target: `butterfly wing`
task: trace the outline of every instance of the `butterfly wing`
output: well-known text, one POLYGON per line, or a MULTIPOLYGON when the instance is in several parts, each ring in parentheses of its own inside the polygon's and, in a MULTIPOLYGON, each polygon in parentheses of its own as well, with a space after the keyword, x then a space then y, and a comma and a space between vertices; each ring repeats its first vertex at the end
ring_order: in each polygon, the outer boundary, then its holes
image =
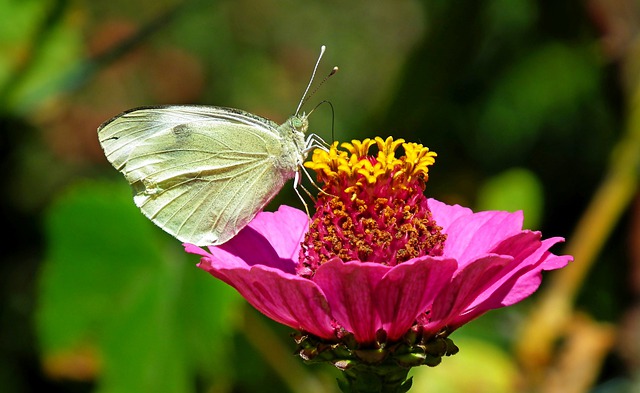
POLYGON ((285 166, 273 164, 283 159, 283 141, 277 131, 277 123, 241 111, 224 108, 192 106, 169 106, 167 107, 143 108, 124 113, 101 126, 98 131, 99 139, 110 162, 124 174, 134 190, 134 201, 146 216, 163 229, 180 240, 198 245, 212 245, 224 243, 250 222, 255 216, 295 174, 297 163, 285 166))

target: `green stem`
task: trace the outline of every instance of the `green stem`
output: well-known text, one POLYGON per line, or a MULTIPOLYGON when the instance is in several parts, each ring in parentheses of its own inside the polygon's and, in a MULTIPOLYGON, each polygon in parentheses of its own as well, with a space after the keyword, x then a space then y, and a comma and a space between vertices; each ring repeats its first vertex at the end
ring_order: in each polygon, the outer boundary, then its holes
POLYGON ((407 377, 410 368, 406 368, 398 366, 387 366, 385 367, 360 364, 344 370, 344 380, 338 380, 338 385, 343 393, 403 393, 408 392, 412 384, 412 379, 407 377))
POLYGON ((64 15, 65 8, 62 7, 69 2, 63 0, 59 0, 47 20, 34 39, 28 58, 24 65, 14 73, 14 77, 4 86, 0 86, 0 109, 5 110, 10 107, 13 112, 21 114, 27 113, 31 109, 45 97, 78 89, 87 83, 102 69, 130 52, 147 41, 152 34, 156 33, 179 16, 181 11, 188 5, 187 1, 178 2, 145 24, 136 32, 121 41, 113 47, 94 57, 80 61, 74 66, 41 86, 28 95, 18 100, 14 95, 24 81, 29 75, 30 70, 34 67, 52 30, 64 15))
POLYGON ((25 46, 26 50, 23 60, 18 63, 15 69, 12 70, 12 75, 4 85, 0 86, 0 108, 3 110, 8 107, 13 94, 29 76, 31 71, 38 62, 49 39, 53 31, 60 23, 68 8, 69 2, 64 0, 57 0, 52 2, 51 6, 42 22, 38 27, 30 42, 25 46))
POLYGON ((580 220, 574 232, 569 238, 565 252, 574 256, 574 263, 555 273, 547 288, 542 292, 538 301, 527 321, 522 324, 523 328, 516 348, 519 360, 524 369, 530 384, 534 386, 542 381, 553 358, 555 345, 561 335, 565 334, 568 324, 574 314, 574 303, 579 290, 582 286, 585 278, 610 235, 638 191, 640 179, 640 82, 634 86, 629 102, 629 115, 625 133, 614 149, 606 175, 580 220))

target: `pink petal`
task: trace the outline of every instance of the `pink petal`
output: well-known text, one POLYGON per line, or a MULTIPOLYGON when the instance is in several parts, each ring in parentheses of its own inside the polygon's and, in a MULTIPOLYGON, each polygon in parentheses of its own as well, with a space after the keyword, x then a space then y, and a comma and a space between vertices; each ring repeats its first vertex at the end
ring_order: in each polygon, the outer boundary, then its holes
POLYGON ((238 256, 215 247, 209 247, 210 253, 204 250, 198 246, 187 243, 183 243, 184 249, 188 253, 199 255, 206 258, 212 258, 217 266, 226 268, 241 267, 247 267, 248 265, 241 256, 238 256))
POLYGON ((329 306, 321 290, 311 281, 292 274, 295 270, 301 241, 308 227, 308 219, 305 213, 290 207, 282 206, 274 213, 262 212, 234 238, 221 246, 209 247, 210 253, 190 244, 185 244, 185 251, 202 256, 199 267, 232 286, 254 307, 272 319, 295 329, 301 329, 323 338, 331 339, 335 338, 329 306))
MULTIPOLYGON (((511 289, 500 301, 499 307, 507 306, 518 302, 535 292, 541 283, 541 270, 551 270, 563 267, 573 258, 569 256, 558 256, 553 254, 548 251, 553 245, 564 240, 557 237, 539 241, 541 235, 537 232, 525 232, 520 236, 515 237, 504 242, 503 246, 513 248, 515 241, 519 239, 522 243, 528 237, 537 239, 533 243, 536 247, 533 251, 528 248, 522 247, 522 249, 528 251, 524 253, 515 253, 514 257, 519 262, 513 266, 508 266, 506 274, 490 288, 488 288, 488 292, 496 292, 498 288, 514 278, 515 282, 512 286, 506 285, 511 289)), ((506 250, 502 247, 498 247, 496 250, 506 254, 506 250)), ((498 295, 494 293, 491 297, 496 301, 498 295)))
POLYGON ((472 215, 473 211, 471 209, 457 205, 449 205, 435 199, 429 198, 428 201, 428 206, 436 223, 444 229, 449 228, 454 221, 461 217, 472 215))
POLYGON ((209 255, 211 254, 207 252, 198 246, 188 243, 183 243, 183 246, 186 252, 189 253, 207 257, 211 256, 209 255))
POLYGON ((504 286, 509 281, 513 281, 513 285, 507 285, 509 292, 502 297, 498 297, 496 293, 491 296, 494 302, 500 299, 500 303, 491 305, 500 307, 507 306, 518 302, 532 294, 539 287, 542 276, 541 274, 542 270, 552 270, 566 266, 573 258, 567 255, 556 256, 548 251, 553 245, 564 240, 564 239, 557 237, 544 240, 540 242, 538 248, 533 252, 525 257, 518 265, 516 269, 510 270, 501 281, 496 283, 491 290, 497 290, 500 286, 504 286))
POLYGON ((378 293, 377 288, 382 278, 391 268, 377 263, 359 262, 350 262, 344 263, 336 258, 320 266, 317 270, 313 280, 323 291, 331 308, 334 319, 348 331, 353 333, 356 340, 361 343, 369 343, 375 341, 376 333, 383 326, 377 311, 378 293))
POLYGON ((495 296, 494 292, 508 281, 514 275, 521 275, 523 271, 529 270, 529 265, 535 262, 531 257, 540 250, 542 245, 540 232, 524 231, 516 235, 506 239, 493 249, 495 254, 512 256, 514 259, 491 279, 491 285, 481 294, 476 299, 470 308, 476 307, 480 303, 484 301, 491 296, 495 296))
POLYGON ((226 264, 234 264, 238 263, 252 265, 260 264, 273 267, 286 272, 294 273, 298 260, 300 244, 308 228, 308 218, 304 212, 288 206, 283 205, 275 212, 261 212, 253 219, 249 225, 241 230, 234 238, 219 246, 208 248, 217 261, 226 264))
POLYGON ((410 328, 414 323, 418 315, 426 311, 442 288, 450 282, 451 278, 457 267, 456 261, 452 259, 446 259, 427 257, 420 257, 395 266, 383 277, 377 290, 378 294, 378 302, 377 306, 382 323, 389 340, 395 340, 401 338, 410 328))
POLYGON ((505 238, 492 249, 491 252, 503 255, 509 255, 513 256, 517 264, 521 263, 533 253, 540 248, 542 235, 537 231, 524 230, 512 236, 505 238))
MULTIPOLYGON (((462 267, 478 256, 489 253, 496 245, 504 239, 521 232, 523 217, 522 212, 511 213, 502 211, 485 211, 468 215, 460 216, 446 227, 443 226, 443 232, 447 234, 447 239, 445 243, 443 256, 457 259, 462 267)), ((435 215, 436 224, 441 225, 435 215)))
POLYGON ((261 212, 252 220, 249 226, 264 236, 271 246, 278 254, 281 258, 288 259, 294 259, 297 263, 300 248, 300 244, 309 228, 309 218, 306 213, 298 209, 285 205, 281 205, 276 212, 261 212))
MULTIPOLYGON (((559 256, 553 254, 548 251, 550 247, 563 239, 559 238, 551 238, 538 243, 538 248, 523 259, 521 255, 517 256, 518 260, 506 266, 504 270, 497 275, 498 279, 479 296, 469 308, 469 311, 460 316, 452 325, 459 326, 470 321, 490 310, 514 304, 533 294, 538 288, 542 279, 542 270, 551 270, 565 266, 573 257, 565 255, 559 256)), ((523 234, 520 239, 540 234, 530 232, 523 234)))
POLYGON ((434 301, 429 317, 431 322, 425 326, 427 330, 436 333, 446 326, 468 307, 480 293, 482 293, 498 272, 507 264, 512 261, 512 257, 496 255, 487 255, 471 262, 458 271, 452 282, 438 295, 434 301))
POLYGON ((248 268, 226 268, 213 265, 211 257, 203 257, 198 267, 199 267, 232 286, 255 308, 273 320, 295 329, 303 330, 325 339, 335 339, 334 331, 329 306, 321 290, 312 281, 293 275, 285 273, 277 269, 259 265, 248 268))

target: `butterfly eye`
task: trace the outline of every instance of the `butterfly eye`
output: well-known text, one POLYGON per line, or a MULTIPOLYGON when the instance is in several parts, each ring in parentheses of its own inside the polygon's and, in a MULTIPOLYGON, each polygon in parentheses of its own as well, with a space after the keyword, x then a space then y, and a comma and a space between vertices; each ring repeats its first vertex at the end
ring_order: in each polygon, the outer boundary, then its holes
POLYGON ((300 117, 296 116, 291 118, 291 127, 300 132, 306 133, 308 126, 308 122, 306 118, 304 117, 300 117))

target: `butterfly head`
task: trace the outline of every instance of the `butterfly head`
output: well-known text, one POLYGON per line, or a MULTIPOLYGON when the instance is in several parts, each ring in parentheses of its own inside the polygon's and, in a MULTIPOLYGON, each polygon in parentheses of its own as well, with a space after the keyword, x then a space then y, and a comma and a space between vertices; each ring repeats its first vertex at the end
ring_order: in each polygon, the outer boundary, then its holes
POLYGON ((308 129, 308 115, 303 113, 304 114, 299 114, 295 115, 290 118, 290 124, 293 129, 304 134, 306 134, 306 133, 308 129))

